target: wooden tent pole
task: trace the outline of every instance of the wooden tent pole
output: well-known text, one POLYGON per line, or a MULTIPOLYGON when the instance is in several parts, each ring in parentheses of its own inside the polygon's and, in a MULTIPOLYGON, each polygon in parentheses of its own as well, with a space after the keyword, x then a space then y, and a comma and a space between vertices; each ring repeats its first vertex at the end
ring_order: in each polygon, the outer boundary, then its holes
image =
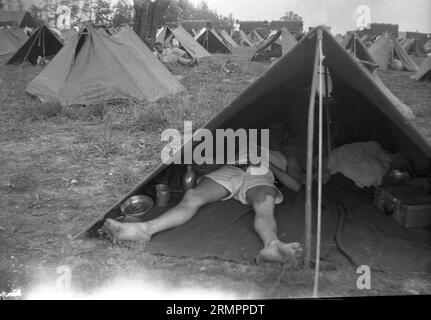
POLYGON ((313 171, 313 152, 314 130, 315 99, 316 91, 318 66, 319 50, 319 39, 322 35, 322 31, 319 29, 317 34, 315 46, 314 59, 309 105, 307 137, 307 150, 306 185, 305 215, 305 226, 304 261, 305 267, 310 267, 311 254, 312 226, 312 193, 313 171))

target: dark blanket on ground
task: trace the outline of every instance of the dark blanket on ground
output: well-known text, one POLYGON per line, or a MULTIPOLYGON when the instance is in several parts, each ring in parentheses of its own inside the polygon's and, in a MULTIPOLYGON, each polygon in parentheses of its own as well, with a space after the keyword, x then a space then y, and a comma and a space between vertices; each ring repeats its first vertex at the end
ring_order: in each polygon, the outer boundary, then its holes
MULTIPOLYGON (((321 253, 322 257, 336 246, 356 265, 368 265, 371 269, 402 273, 425 272, 431 273, 431 233, 426 229, 406 229, 374 207, 371 199, 351 188, 342 187, 338 185, 325 186, 322 217, 322 238, 321 253)), ((188 223, 180 227, 160 233, 154 236, 148 247, 149 252, 175 256, 214 257, 241 262, 252 262, 262 247, 262 243, 253 228, 253 212, 251 207, 245 206, 234 200, 230 200, 212 204, 200 209, 197 215, 188 223)), ((286 191, 284 203, 276 206, 275 212, 280 240, 287 242, 303 242, 304 234, 304 191, 297 193, 286 191)), ((144 219, 153 219, 167 209, 154 208, 144 219)), ((313 234, 315 234, 316 218, 314 213, 313 222, 313 234)))

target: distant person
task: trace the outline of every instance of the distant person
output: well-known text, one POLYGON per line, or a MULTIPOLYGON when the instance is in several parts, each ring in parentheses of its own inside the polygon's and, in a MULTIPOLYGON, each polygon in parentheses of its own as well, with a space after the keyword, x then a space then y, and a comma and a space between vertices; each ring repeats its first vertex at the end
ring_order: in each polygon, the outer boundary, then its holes
POLYGON ((161 42, 157 42, 155 45, 155 49, 154 53, 158 58, 161 62, 169 64, 170 63, 175 63, 175 62, 188 66, 195 66, 197 63, 197 59, 193 60, 182 57, 174 52, 176 52, 177 51, 173 51, 169 48, 163 48, 163 46, 161 42))
POLYGON ((240 41, 240 32, 241 28, 238 18, 233 25, 233 38, 239 45, 240 41))

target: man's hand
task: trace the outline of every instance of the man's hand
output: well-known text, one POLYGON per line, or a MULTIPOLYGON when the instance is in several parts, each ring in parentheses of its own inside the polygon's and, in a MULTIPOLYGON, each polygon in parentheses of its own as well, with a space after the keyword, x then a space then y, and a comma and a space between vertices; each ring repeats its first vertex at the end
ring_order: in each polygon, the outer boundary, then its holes
POLYGON ((286 172, 273 165, 270 162, 270 169, 278 180, 285 186, 290 189, 296 192, 298 192, 301 188, 301 183, 296 179, 290 175, 286 172))

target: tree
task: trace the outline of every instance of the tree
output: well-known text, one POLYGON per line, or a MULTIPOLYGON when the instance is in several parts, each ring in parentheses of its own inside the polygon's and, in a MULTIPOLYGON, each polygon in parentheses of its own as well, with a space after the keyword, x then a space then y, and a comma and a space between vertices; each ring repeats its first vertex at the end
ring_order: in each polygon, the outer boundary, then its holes
POLYGON ((164 15, 172 0, 134 0, 135 17, 134 28, 135 31, 148 46, 152 50, 154 46, 156 38, 157 29, 163 25, 163 19, 164 15))
POLYGON ((112 20, 113 25, 117 26, 120 25, 127 23, 128 24, 132 22, 134 17, 134 8, 123 0, 119 0, 113 9, 113 13, 114 13, 112 20))
POLYGON ((288 11, 290 12, 285 12, 284 16, 281 17, 280 20, 285 21, 303 21, 303 18, 301 17, 297 14, 292 11, 288 11))
POLYGON ((110 6, 110 2, 105 0, 95 0, 93 3, 93 12, 94 14, 93 19, 96 24, 108 24, 111 22, 111 18, 112 12, 110 6))

